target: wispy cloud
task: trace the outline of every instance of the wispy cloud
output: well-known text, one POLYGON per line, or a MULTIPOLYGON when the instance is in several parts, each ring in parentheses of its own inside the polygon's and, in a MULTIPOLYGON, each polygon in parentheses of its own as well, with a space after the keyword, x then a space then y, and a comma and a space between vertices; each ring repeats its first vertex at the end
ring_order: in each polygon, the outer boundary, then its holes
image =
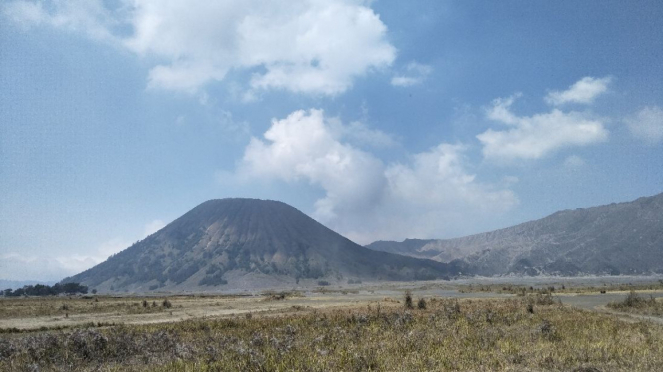
POLYGON ((327 118, 327 122, 330 130, 336 138, 342 138, 350 142, 361 146, 365 145, 378 148, 385 148, 397 146, 398 142, 393 135, 386 133, 378 129, 372 128, 360 121, 353 121, 346 125, 342 121, 337 118, 327 118))
POLYGON ((577 155, 570 155, 565 159, 563 164, 566 168, 573 169, 577 169, 582 167, 586 164, 585 160, 581 157, 577 155))
POLYGON ((15 23, 26 29, 31 27, 44 25, 72 32, 83 33, 95 40, 115 43, 118 39, 112 32, 113 28, 117 26, 121 21, 118 16, 105 7, 101 0, 42 1, 29 1, 19 0, 5 3, 2 7, 3 14, 15 23))
POLYGON ((413 61, 408 64, 404 69, 403 73, 395 75, 391 80, 391 84, 395 86, 402 87, 406 87, 416 85, 423 83, 428 76, 432 73, 433 69, 431 66, 418 63, 413 61))
POLYGON ((566 91, 553 91, 549 92, 545 99, 548 104, 557 106, 568 103, 591 104, 599 96, 607 92, 612 79, 611 77, 597 78, 589 77, 585 77, 571 85, 566 91))
POLYGON ((494 100, 491 107, 487 111, 487 118, 504 125, 508 128, 504 130, 490 129, 476 136, 483 146, 483 154, 486 159, 501 162, 509 162, 520 159, 530 160, 542 158, 562 148, 588 145, 606 141, 608 137, 608 131, 605 127, 602 120, 584 112, 570 111, 566 112, 556 108, 550 111, 529 116, 519 116, 512 111, 512 104, 521 96, 517 94, 511 97, 494 100))
POLYGON ((663 142, 663 109, 657 106, 643 108, 635 114, 626 118, 625 121, 632 135, 651 145, 663 142))

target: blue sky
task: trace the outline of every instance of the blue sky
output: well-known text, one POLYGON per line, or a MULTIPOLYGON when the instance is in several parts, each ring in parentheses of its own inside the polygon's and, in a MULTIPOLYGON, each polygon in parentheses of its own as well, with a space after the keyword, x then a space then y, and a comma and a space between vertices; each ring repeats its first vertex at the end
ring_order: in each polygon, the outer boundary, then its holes
POLYGON ((84 269, 146 236, 205 200, 232 196, 283 200, 359 243, 385 239, 454 237, 504 227, 547 215, 558 210, 626 201, 663 192, 663 7, 659 1, 499 1, 383 1, 341 0, 260 2, 252 1, 115 0, 39 1, 10 0, 0 6, 0 278, 56 280, 84 269))

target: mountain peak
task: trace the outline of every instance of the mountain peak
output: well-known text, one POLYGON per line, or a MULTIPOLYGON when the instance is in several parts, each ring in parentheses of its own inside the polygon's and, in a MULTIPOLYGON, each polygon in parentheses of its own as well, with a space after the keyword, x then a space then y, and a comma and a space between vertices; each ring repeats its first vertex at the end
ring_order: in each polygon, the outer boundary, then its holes
POLYGON ((344 279, 385 280, 407 280, 439 278, 460 273, 461 267, 370 250, 354 243, 324 226, 293 207, 279 201, 241 198, 209 200, 197 206, 162 229, 91 269, 66 280, 79 282, 103 290, 180 290, 184 289, 199 290, 227 284, 226 288, 274 286, 280 283, 296 284, 301 280, 316 281, 323 278, 327 281, 338 282, 344 279))

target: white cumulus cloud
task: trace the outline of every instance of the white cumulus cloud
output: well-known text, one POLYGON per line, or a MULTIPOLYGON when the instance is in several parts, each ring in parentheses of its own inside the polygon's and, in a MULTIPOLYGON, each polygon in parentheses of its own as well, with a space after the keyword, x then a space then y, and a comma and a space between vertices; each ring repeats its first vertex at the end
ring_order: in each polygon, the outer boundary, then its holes
POLYGON ((245 88, 245 98, 255 97, 257 92, 274 89, 302 93, 337 95, 351 87, 355 79, 372 71, 390 66, 396 56, 396 49, 386 40, 387 27, 370 7, 369 0, 282 0, 278 1, 240 0, 211 1, 195 0, 122 0, 119 7, 108 9, 101 0, 45 1, 16 0, 3 5, 5 15, 22 25, 46 24, 55 27, 85 33, 94 38, 109 40, 155 62, 149 73, 148 87, 194 93, 210 82, 223 80, 231 70, 247 71, 251 76, 245 88))
POLYGON ((265 141, 253 137, 246 149, 240 171, 243 176, 264 176, 278 178, 287 181, 295 181, 303 179, 326 190, 326 197, 316 203, 315 217, 324 220, 334 219, 343 210, 363 209, 381 196, 374 191, 384 189, 383 165, 381 161, 370 154, 340 142, 342 133, 334 130, 325 119, 322 110, 312 110, 308 112, 296 111, 283 120, 274 120, 271 127, 264 135, 265 141))
POLYGON ((426 152, 411 155, 406 163, 386 164, 374 154, 350 144, 352 126, 346 126, 343 131, 338 131, 338 119, 326 117, 321 110, 295 111, 283 120, 274 120, 262 139, 252 138, 236 171, 241 179, 266 178, 278 179, 288 182, 307 182, 322 189, 325 195, 315 203, 313 217, 362 244, 378 239, 402 239, 408 237, 429 237, 458 235, 475 230, 475 225, 507 211, 518 202, 512 191, 479 182, 467 169, 464 154, 466 147, 460 144, 441 144, 426 152))
POLYGON ((590 104, 600 95, 608 91, 608 85, 612 82, 612 77, 597 78, 589 77, 585 77, 572 85, 565 91, 550 91, 544 100, 551 105, 560 105, 568 103, 590 104))
POLYGON ((642 109, 634 115, 626 118, 625 121, 632 135, 652 145, 663 142, 663 109, 657 106, 653 106, 651 107, 646 107, 642 109))
POLYGON ((572 111, 564 112, 556 108, 549 112, 541 113, 530 116, 517 116, 510 108, 519 94, 505 99, 496 99, 488 110, 487 117, 506 126, 506 130, 496 130, 490 129, 476 136, 483 145, 483 155, 487 159, 507 162, 520 159, 537 159, 542 158, 559 149, 574 146, 583 146, 604 141, 608 139, 608 132, 601 120, 584 113, 572 111))
POLYGON ((366 241, 376 236, 399 240, 408 237, 441 237, 460 236, 484 230, 488 226, 497 218, 510 210, 519 203, 517 197, 507 186, 486 184, 478 181, 476 175, 470 172, 465 154, 468 149, 465 145, 443 143, 427 151, 411 155, 409 161, 404 164, 392 164, 386 169, 385 176, 388 181, 388 187, 382 204, 377 207, 371 217, 373 231, 366 232, 350 230, 352 226, 346 225, 346 229, 352 231, 351 235, 366 241))

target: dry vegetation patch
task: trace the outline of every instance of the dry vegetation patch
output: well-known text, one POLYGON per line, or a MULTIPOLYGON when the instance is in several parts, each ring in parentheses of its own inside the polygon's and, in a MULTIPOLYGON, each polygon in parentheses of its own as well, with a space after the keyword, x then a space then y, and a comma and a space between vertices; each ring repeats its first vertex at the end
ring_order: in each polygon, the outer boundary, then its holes
POLYGON ((599 293, 634 291, 659 291, 663 290, 663 279, 655 282, 636 284, 606 284, 599 286, 568 285, 562 284, 539 286, 516 285, 512 284, 476 284, 460 285, 457 287, 459 292, 464 293, 489 292, 493 293, 521 295, 522 296, 530 294, 549 294, 553 293, 564 294, 576 294, 599 293))
POLYGON ((164 298, 154 297, 118 297, 96 296, 79 296, 63 297, 46 297, 10 298, 0 300, 0 319, 6 319, 43 316, 58 316, 84 314, 112 313, 129 314, 138 314, 164 312, 164 298))
POLYGON ((0 336, 0 370, 15 371, 39 370, 44 371, 94 370, 141 371, 284 371, 289 370, 324 371, 385 370, 389 371, 458 370, 492 371, 497 370, 550 370, 569 371, 578 368, 596 368, 601 371, 624 370, 663 371, 663 327, 645 323, 625 323, 612 316, 573 309, 558 304, 544 296, 501 300, 456 300, 429 298, 425 307, 406 310, 402 304, 391 303, 340 310, 306 311, 279 317, 239 317, 231 319, 195 320, 164 324, 109 327, 0 336))
POLYGON ((663 302, 659 299, 657 299, 652 296, 646 297, 639 295, 634 291, 630 291, 626 296, 624 300, 619 302, 612 302, 607 305, 610 308, 619 311, 651 316, 663 316, 663 302))
POLYGON ((284 291, 276 292, 272 291, 263 292, 264 300, 267 301, 280 301, 292 298, 300 298, 305 296, 299 291, 284 291))

